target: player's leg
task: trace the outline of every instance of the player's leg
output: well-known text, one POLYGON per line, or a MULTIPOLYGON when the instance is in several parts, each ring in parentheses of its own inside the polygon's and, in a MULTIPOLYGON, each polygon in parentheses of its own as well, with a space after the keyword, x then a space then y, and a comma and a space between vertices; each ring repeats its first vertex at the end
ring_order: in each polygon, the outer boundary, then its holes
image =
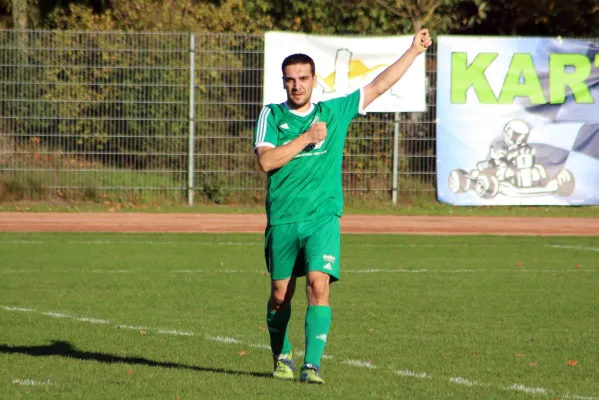
POLYGON ((306 312, 305 325, 305 336, 306 344, 304 362, 301 370, 300 381, 310 383, 324 383, 324 381, 320 376, 320 368, 322 356, 328 339, 332 318, 331 309, 329 303, 329 293, 330 277, 328 274, 318 271, 309 271, 306 276, 306 291, 308 299, 308 307, 306 312))
POLYGON ((271 291, 267 307, 267 313, 266 317, 274 363, 274 369, 273 376, 278 378, 287 379, 293 378, 292 346, 288 338, 289 321, 291 314, 291 303, 295 290, 296 279, 292 275, 295 262, 300 251, 296 228, 288 225, 268 227, 266 232, 265 243, 265 256, 268 269, 271 277, 271 291))
POLYGON ((288 328, 291 312, 291 301, 295 292, 296 280, 295 276, 290 278, 271 281, 271 294, 268 302, 267 315, 267 324, 269 332, 272 352, 274 356, 282 354, 287 354, 291 352, 291 345, 288 339, 288 328))
POLYGON ((291 301, 295 292, 296 278, 291 276, 291 278, 271 281, 271 295, 269 299, 267 313, 267 325, 269 334, 274 366, 273 377, 283 379, 293 379, 293 373, 294 365, 292 351, 292 347, 288 337, 289 326, 289 322, 291 314, 291 301))
POLYGON ((332 318, 331 308, 329 303, 330 283, 339 279, 340 234, 338 217, 334 216, 325 220, 312 223, 310 228, 305 232, 310 235, 305 240, 304 249, 306 264, 306 292, 308 300, 308 306, 305 323, 306 346, 305 357, 300 380, 304 382, 315 383, 325 383, 320 376, 320 368, 322 356, 328 339, 332 318))

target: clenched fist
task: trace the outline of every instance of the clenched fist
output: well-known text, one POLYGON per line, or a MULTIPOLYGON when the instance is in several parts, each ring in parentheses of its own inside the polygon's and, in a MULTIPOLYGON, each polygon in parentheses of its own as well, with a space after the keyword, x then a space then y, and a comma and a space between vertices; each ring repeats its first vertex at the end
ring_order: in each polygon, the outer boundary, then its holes
POLYGON ((309 130, 305 132, 310 144, 316 144, 324 141, 327 135, 327 130, 325 122, 319 122, 314 124, 313 124, 309 130))
POLYGON ((421 29, 414 37, 413 42, 411 47, 418 52, 418 54, 424 53, 428 47, 432 44, 432 41, 429 33, 427 29, 421 29))

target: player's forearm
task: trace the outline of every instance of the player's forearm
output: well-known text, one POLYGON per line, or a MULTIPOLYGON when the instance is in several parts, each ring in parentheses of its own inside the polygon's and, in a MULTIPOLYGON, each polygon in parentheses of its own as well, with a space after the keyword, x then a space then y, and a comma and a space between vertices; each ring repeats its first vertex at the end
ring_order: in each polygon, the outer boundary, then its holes
POLYGON ((399 59, 387 68, 373 80, 370 84, 365 87, 364 94, 364 107, 365 107, 397 83, 414 62, 419 53, 411 47, 399 58, 399 59))
POLYGON ((273 148, 262 150, 258 156, 258 160, 260 167, 265 173, 282 167, 289 162, 307 146, 310 144, 306 134, 303 134, 292 141, 284 145, 273 148))

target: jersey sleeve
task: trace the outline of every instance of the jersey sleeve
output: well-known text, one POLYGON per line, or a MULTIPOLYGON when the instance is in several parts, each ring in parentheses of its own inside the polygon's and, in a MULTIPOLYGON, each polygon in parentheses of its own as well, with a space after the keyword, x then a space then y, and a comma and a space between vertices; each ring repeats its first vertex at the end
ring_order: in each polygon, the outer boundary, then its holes
POLYGON ((351 120, 359 115, 366 115, 366 111, 365 111, 363 106, 364 102, 364 90, 365 89, 361 88, 349 94, 338 98, 332 99, 326 102, 335 112, 351 120))
POLYGON ((275 126, 273 113, 270 107, 264 107, 261 112, 256 122, 254 129, 254 145, 253 149, 255 152, 258 147, 276 147, 278 135, 275 126))

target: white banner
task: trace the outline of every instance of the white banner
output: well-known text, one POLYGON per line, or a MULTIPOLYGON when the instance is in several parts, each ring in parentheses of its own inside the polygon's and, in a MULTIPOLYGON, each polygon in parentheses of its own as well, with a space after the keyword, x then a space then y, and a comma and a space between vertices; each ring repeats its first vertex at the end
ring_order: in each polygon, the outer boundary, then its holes
MULTIPOLYGON (((411 45, 414 36, 373 37, 354 37, 322 36, 292 33, 274 32, 266 32, 265 37, 264 87, 263 104, 286 102, 286 96, 283 86, 281 64, 286 57, 295 53, 303 53, 309 55, 315 62, 318 87, 313 91, 313 103, 345 95, 368 84, 387 67, 398 59, 411 45)), ((366 112, 421 112, 426 110, 425 89, 425 55, 420 55, 398 83, 366 108, 366 112)))

